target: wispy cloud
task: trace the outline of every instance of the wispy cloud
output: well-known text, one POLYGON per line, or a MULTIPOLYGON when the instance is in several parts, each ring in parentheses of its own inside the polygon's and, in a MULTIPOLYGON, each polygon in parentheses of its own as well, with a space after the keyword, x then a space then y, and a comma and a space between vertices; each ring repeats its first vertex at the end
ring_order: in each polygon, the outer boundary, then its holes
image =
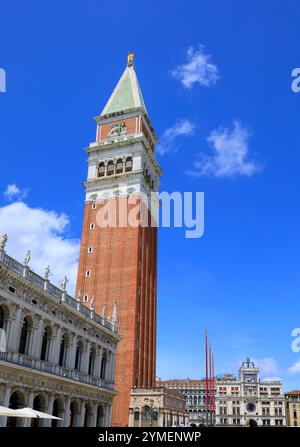
POLYGON ((290 368, 289 367, 287 373, 293 375, 296 374, 300 374, 300 360, 299 360, 293 364, 290 368))
POLYGON ((250 156, 249 141, 251 134, 248 128, 244 126, 239 122, 235 121, 232 129, 220 127, 212 131, 207 140, 211 148, 213 153, 209 155, 203 153, 199 154, 199 159, 194 161, 194 169, 186 172, 187 175, 196 176, 204 176, 227 177, 238 175, 250 177, 262 169, 255 161, 251 160, 250 156))
POLYGON ((219 71, 217 66, 211 62, 212 57, 204 52, 204 46, 201 45, 197 48, 191 47, 186 51, 187 59, 187 63, 179 65, 170 73, 174 78, 180 81, 185 88, 190 89, 195 85, 193 84, 199 84, 206 87, 216 83, 219 78, 219 71))
POLYGON ((52 273, 50 279, 58 285, 65 274, 69 278, 68 289, 70 293, 74 293, 77 273, 77 266, 79 251, 79 240, 69 237, 68 233, 68 229, 70 221, 68 216, 63 213, 58 214, 57 212, 38 208, 33 208, 21 201, 16 201, 0 208, 0 235, 6 233, 8 234, 7 252, 18 260, 23 261, 24 256, 29 248, 32 254, 30 264, 33 269, 43 276, 46 265, 50 265, 52 273))
POLYGON ((10 201, 13 200, 20 200, 24 199, 27 195, 28 193, 28 189, 23 189, 19 188, 16 184, 9 184, 3 194, 6 200, 10 201))
POLYGON ((278 367, 276 360, 272 357, 265 357, 267 358, 253 359, 255 365, 259 367, 261 377, 266 380, 280 380, 279 375, 280 377, 281 373, 278 367))
POLYGON ((195 129, 195 124, 187 119, 183 119, 176 122, 174 126, 169 128, 165 130, 156 149, 159 154, 163 155, 169 152, 176 152, 177 148, 175 141, 177 137, 184 136, 189 136, 193 134, 195 129))

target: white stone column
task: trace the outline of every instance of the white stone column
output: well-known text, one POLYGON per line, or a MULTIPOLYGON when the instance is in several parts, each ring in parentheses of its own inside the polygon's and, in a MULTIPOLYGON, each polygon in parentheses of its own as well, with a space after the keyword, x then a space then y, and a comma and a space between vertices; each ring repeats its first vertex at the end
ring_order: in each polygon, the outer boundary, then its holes
POLYGON ((159 427, 163 427, 164 419, 164 414, 163 410, 159 412, 159 418, 158 420, 159 424, 158 423, 159 427))
POLYGON ((109 402, 106 406, 105 417, 105 421, 104 426, 109 427, 111 427, 112 423, 112 406, 109 402))
POLYGON ((31 348, 31 355, 36 358, 40 358, 42 341, 43 339, 43 333, 44 323, 42 318, 39 318, 36 328, 33 333, 32 335, 31 348))
MULTIPOLYGON (((49 395, 47 410, 46 413, 52 415, 53 413, 53 407, 54 399, 54 395, 49 395)), ((52 423, 52 420, 50 419, 44 419, 43 426, 44 427, 51 427, 52 423)))
POLYGON ((17 310, 16 314, 16 318, 12 320, 10 331, 10 333, 9 342, 7 347, 9 351, 18 352, 19 348, 20 336, 22 325, 23 310, 21 307, 17 310))
POLYGON ((77 336, 75 335, 73 335, 71 340, 70 341, 67 345, 66 359, 65 366, 69 368, 74 369, 75 361, 76 350, 76 346, 77 336))
POLYGON ((69 397, 68 396, 65 402, 64 418, 63 425, 64 427, 68 427, 69 425, 70 410, 71 398, 69 397))
MULTIPOLYGON (((3 400, 1 405, 5 407, 9 407, 10 398, 11 394, 11 386, 9 385, 8 384, 5 388, 5 390, 3 400)), ((0 427, 6 427, 7 423, 7 417, 3 417, 5 416, 1 417, 0 418, 0 427)))
MULTIPOLYGON (((34 394, 33 390, 32 392, 31 390, 28 395, 27 404, 25 405, 29 408, 33 408, 34 394)), ((26 427, 30 427, 31 425, 32 419, 30 418, 24 418, 24 421, 23 426, 26 427)))
POLYGON ((102 347, 98 347, 98 349, 95 360, 94 375, 98 378, 100 378, 101 368, 102 357, 103 353, 103 349, 102 347))
POLYGON ((5 329, 6 347, 7 350, 10 350, 11 339, 13 336, 13 334, 11 332, 11 328, 13 324, 14 320, 14 317, 10 316, 9 316, 6 321, 5 325, 5 329))
POLYGON ((56 338, 54 335, 50 335, 48 341, 49 345, 48 349, 46 353, 46 360, 51 363, 54 363, 54 356, 55 346, 56 338))
POLYGON ((85 413, 85 401, 82 401, 80 405, 80 409, 79 424, 78 426, 81 427, 83 427, 84 423, 85 413))
POLYGON ((84 348, 82 364, 82 371, 86 373, 88 373, 89 365, 90 350, 91 350, 90 342, 87 342, 84 348))
POLYGON ((97 425, 97 409, 98 407, 96 403, 92 404, 92 413, 90 426, 92 427, 96 427, 97 425))
POLYGON ((61 341, 62 329, 63 328, 59 327, 57 329, 55 338, 52 341, 52 348, 51 346, 52 355, 50 359, 49 360, 55 364, 58 364, 59 360, 60 351, 61 345, 61 341))

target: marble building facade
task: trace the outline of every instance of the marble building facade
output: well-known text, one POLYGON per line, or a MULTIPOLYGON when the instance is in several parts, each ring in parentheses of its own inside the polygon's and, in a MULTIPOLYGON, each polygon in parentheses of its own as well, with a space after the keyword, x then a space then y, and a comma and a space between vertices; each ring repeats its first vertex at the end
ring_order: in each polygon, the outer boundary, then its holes
POLYGON ((2 237, 0 247, 0 405, 13 408, 29 407, 57 416, 63 420, 57 422, 45 419, 36 420, 0 417, 0 426, 29 426, 33 424, 44 426, 111 426, 112 401, 116 393, 114 383, 116 349, 119 339, 117 323, 117 306, 109 319, 104 308, 101 316, 95 313, 92 302, 88 308, 82 304, 81 293, 74 299, 66 293, 66 277, 62 282, 60 289, 49 282, 49 268, 45 273, 44 279, 29 268, 30 254, 29 252, 22 265, 5 252, 6 239, 2 237))

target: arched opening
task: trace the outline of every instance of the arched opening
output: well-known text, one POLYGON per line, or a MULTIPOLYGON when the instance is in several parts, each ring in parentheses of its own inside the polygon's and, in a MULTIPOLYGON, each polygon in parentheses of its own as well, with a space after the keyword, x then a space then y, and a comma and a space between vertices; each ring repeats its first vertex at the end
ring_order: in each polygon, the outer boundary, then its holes
POLYGON ((114 162, 111 160, 110 160, 107 165, 107 175, 109 176, 114 174, 114 162))
POLYGON ((30 336, 30 332, 32 328, 32 322, 30 318, 26 316, 23 321, 21 330, 19 346, 19 353, 23 354, 27 354, 28 352, 29 340, 30 336))
POLYGON ((101 363, 101 367, 100 378, 104 380, 106 375, 106 369, 107 357, 105 352, 102 357, 101 363))
POLYGON ((250 419, 248 425, 250 427, 257 427, 257 425, 258 425, 256 420, 252 419, 250 419))
POLYGON ((95 348, 92 348, 90 352, 89 361, 89 366, 88 371, 89 375, 94 375, 95 363, 96 357, 96 353, 95 348))
POLYGON ((144 427, 151 426, 155 426, 155 422, 157 421, 157 412, 154 412, 152 408, 151 408, 147 405, 146 405, 142 408, 141 421, 141 426, 144 427), (156 417, 154 417, 154 413, 156 413, 156 417))
POLYGON ((70 405, 69 423, 68 421, 69 428, 70 427, 74 427, 79 426, 78 420, 79 414, 79 406, 77 401, 72 401, 70 405))
MULTIPOLYGON (((17 409, 24 408, 25 406, 25 398, 23 394, 19 391, 14 391, 11 395, 9 404, 9 408, 13 409, 17 409)), ((7 427, 19 427, 24 426, 24 419, 22 418, 8 417, 7 420, 7 427)))
MULTIPOLYGON (((52 412, 53 416, 59 417, 59 418, 63 419, 64 415, 64 406, 63 402, 60 398, 56 398, 53 403, 53 410, 52 412)), ((63 425, 63 420, 57 420, 53 419, 51 423, 51 426, 54 427, 62 427, 63 425)))
POLYGON ((75 363, 74 367, 75 369, 80 371, 82 366, 83 348, 83 342, 80 340, 77 345, 75 359, 75 363))
POLYGON ((99 405, 97 409, 97 427, 104 427, 105 425, 105 415, 104 411, 103 406, 99 405))
POLYGON ((133 166, 133 162, 132 157, 128 157, 126 158, 125 167, 125 171, 127 172, 132 171, 133 166))
MULTIPOLYGON (((33 409, 37 411, 44 412, 46 412, 47 408, 46 407, 46 400, 44 396, 42 395, 36 395, 33 402, 33 409)), ((44 419, 34 418, 32 418, 31 422, 31 426, 34 427, 40 427, 44 425, 44 419)))
POLYGON ((84 428, 85 427, 91 427, 92 425, 92 408, 88 403, 85 407, 84 428))
POLYGON ((50 326, 47 326, 44 328, 43 335, 41 350, 41 353, 40 357, 44 362, 44 360, 48 361, 49 359, 49 353, 52 331, 50 326))
POLYGON ((98 167, 98 177, 102 177, 105 176, 105 163, 103 162, 101 162, 98 167))
POLYGON ((66 366, 67 352, 68 345, 69 341, 69 337, 67 333, 65 333, 62 338, 61 343, 59 359, 59 365, 62 366, 66 366))
POLYGON ((122 159, 118 159, 117 161, 116 168, 116 173, 122 173, 123 171, 123 161, 122 159))

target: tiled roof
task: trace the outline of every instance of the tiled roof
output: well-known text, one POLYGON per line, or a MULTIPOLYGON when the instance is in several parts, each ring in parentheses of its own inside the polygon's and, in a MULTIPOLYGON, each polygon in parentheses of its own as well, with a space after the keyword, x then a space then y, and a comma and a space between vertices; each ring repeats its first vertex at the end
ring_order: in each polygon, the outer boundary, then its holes
POLYGON ((134 65, 132 64, 127 66, 120 79, 111 96, 101 114, 101 116, 108 115, 114 113, 122 112, 136 108, 143 108, 147 114, 147 112, 141 91, 137 77, 134 65))
POLYGON ((300 395, 300 390, 291 390, 293 391, 289 391, 285 392, 285 394, 290 395, 300 395))

